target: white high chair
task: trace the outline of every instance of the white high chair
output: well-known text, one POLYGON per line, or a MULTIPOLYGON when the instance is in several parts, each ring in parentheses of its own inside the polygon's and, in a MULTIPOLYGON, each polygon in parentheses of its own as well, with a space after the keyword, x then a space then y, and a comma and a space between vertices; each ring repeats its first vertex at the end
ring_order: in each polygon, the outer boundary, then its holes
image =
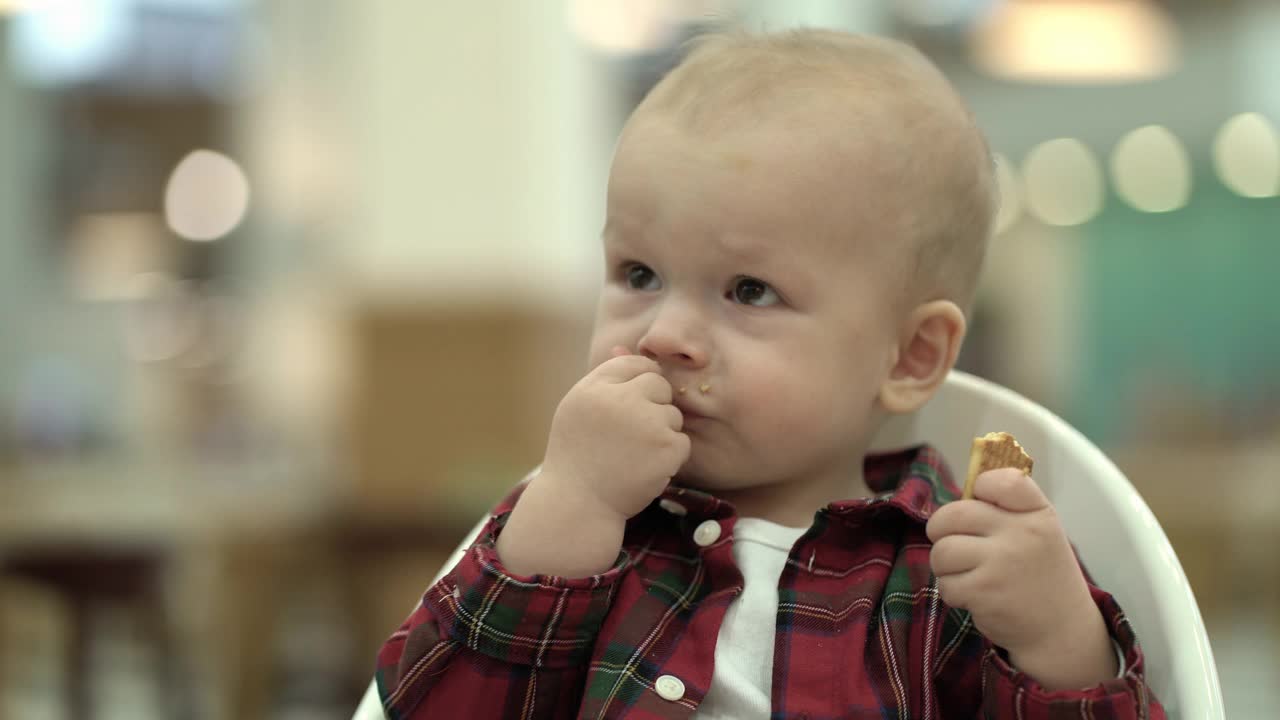
MULTIPOLYGON (((882 431, 873 446, 882 451, 927 442, 940 450, 954 472, 965 472, 972 438, 996 430, 1011 432, 1035 460, 1034 478, 1056 507, 1082 559, 1096 582, 1115 596, 1134 627, 1145 655, 1147 680, 1172 720, 1224 720, 1224 713, 1219 680, 1202 618, 1179 561, 1151 511, 1120 470, 1089 440, 1047 409, 1004 387, 960 371, 953 371, 935 397, 918 413, 893 419, 882 431)), ((372 683, 352 720, 382 720, 384 716, 372 683)), ((482 519, 442 568, 436 580, 454 566, 485 524, 482 519)))

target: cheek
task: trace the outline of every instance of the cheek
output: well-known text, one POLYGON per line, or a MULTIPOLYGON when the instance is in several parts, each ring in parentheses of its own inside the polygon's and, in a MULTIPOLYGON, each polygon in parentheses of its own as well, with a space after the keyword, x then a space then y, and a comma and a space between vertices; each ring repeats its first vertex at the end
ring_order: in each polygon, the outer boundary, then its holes
POLYGON ((828 432, 847 433, 871 404, 872 389, 867 386, 866 369, 853 362, 839 363, 831 361, 837 355, 829 348, 818 351, 810 347, 814 354, 805 361, 797 354, 789 353, 768 362, 754 362, 745 368, 743 392, 739 394, 743 416, 755 418, 758 432, 784 432, 789 435, 816 433, 824 435, 828 432))
POLYGON ((598 322, 593 331, 589 346, 588 368, 593 369, 612 357, 612 349, 617 346, 625 346, 631 352, 635 352, 636 339, 626 329, 620 322, 598 322))
POLYGON ((644 319, 644 307, 639 303, 615 296, 606 289, 598 305, 590 343, 589 360, 591 369, 612 357, 612 347, 623 346, 633 353, 637 351, 637 345, 646 327, 644 319))
POLYGON ((758 418, 761 423, 770 426, 787 426, 803 420, 830 399, 831 391, 824 369, 800 361, 797 355, 790 353, 770 353, 763 350, 747 354, 747 359, 737 361, 731 373, 737 390, 734 395, 739 405, 738 409, 744 416, 758 418))
POLYGON ((620 343, 610 342, 608 338, 597 331, 593 336, 589 347, 588 366, 588 371, 593 370, 611 357, 610 349, 620 343))

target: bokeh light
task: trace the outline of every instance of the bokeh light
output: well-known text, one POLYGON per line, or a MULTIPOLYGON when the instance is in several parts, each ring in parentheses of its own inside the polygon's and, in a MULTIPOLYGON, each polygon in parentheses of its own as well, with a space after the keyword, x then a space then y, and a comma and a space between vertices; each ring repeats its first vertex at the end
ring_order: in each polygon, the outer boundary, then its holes
POLYGON ((1280 194, 1280 141, 1275 128, 1264 116, 1255 112, 1239 114, 1227 121, 1216 136, 1213 146, 1214 166, 1223 183, 1239 195, 1252 198, 1270 197, 1280 194))
POLYGON ((1166 75, 1176 66, 1179 57, 1177 28, 1165 11, 1156 4, 1137 0, 1056 0, 1050 3, 1031 0, 1008 0, 998 4, 983 21, 971 41, 972 55, 976 65, 993 76, 1036 82, 1110 83, 1149 79, 1166 75))
POLYGON ((1085 223, 1097 215, 1103 208, 1105 196, 1103 176, 1099 162, 1094 152, 1079 139, 1061 138, 1042 143, 1031 150, 1023 161, 1023 176, 1025 181, 1027 206, 1030 212, 1045 223, 1058 226, 1072 226, 1085 223))
POLYGON ((248 207, 250 192, 248 180, 239 166, 226 155, 207 150, 196 150, 185 157, 175 168, 169 180, 165 194, 165 217, 170 228, 177 234, 190 240, 203 241, 215 240, 233 231, 244 218, 248 207))
POLYGON ((571 26, 580 39, 595 49, 611 53, 638 53, 656 50, 669 44, 675 36, 677 12, 676 4, 665 0, 572 0, 569 10, 571 26))
POLYGON ((1147 212, 1168 212, 1185 206, 1190 196, 1192 187, 1192 170, 1189 156, 1183 144, 1168 128, 1158 125, 1150 125, 1130 131, 1118 142, 1111 156, 1111 175, 1118 194, 1136 209, 1147 212))
POLYGON ((127 54, 131 19, 126 3, 88 0, 9 0, 8 7, 0 0, 0 14, 13 13, 10 41, 15 68, 21 77, 37 85, 52 87, 69 85, 86 81, 127 54))

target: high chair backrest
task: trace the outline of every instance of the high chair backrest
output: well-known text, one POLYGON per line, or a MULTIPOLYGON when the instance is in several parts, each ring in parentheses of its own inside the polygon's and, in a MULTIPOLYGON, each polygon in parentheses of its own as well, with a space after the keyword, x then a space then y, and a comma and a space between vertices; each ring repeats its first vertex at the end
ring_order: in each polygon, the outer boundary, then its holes
MULTIPOLYGON (((1097 583, 1115 596, 1135 629, 1146 658, 1146 678, 1172 719, 1224 720, 1218 676, 1203 621, 1182 567, 1158 522, 1126 477, 1099 449, 1065 421, 1038 404, 1006 388, 964 372, 952 371, 934 398, 920 412, 892 419, 873 442, 873 450, 891 450, 927 442, 940 450, 955 473, 965 472, 972 438, 993 431, 1011 432, 1035 460, 1034 478, 1056 507, 1086 567, 1097 583)), ((372 683, 352 720, 380 720, 384 718, 372 683)), ((455 566, 488 520, 483 517, 441 568, 433 583, 455 566)))
POLYGON ((1097 584, 1115 596, 1134 627, 1146 658, 1146 679, 1172 718, 1220 720, 1224 714, 1219 680, 1202 618, 1185 574, 1167 538, 1149 508, 1121 471, 1092 443, 1073 427, 1040 405, 1004 387, 960 371, 953 371, 928 405, 913 415, 895 418, 883 429, 873 446, 877 449, 892 449, 927 442, 940 450, 962 483, 972 438, 994 431, 1011 432, 1035 460, 1033 477, 1055 506, 1083 562, 1097 584))

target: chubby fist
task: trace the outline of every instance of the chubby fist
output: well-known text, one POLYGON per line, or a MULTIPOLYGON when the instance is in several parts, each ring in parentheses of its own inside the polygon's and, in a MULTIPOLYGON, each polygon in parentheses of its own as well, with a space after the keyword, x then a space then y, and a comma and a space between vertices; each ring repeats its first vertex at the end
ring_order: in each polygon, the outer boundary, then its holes
POLYGON ((672 386, 659 372, 659 364, 645 356, 629 354, 625 347, 616 347, 611 358, 595 368, 570 389, 559 404, 553 419, 541 473, 571 485, 573 490, 599 501, 601 505, 626 519, 637 514, 658 496, 690 456, 690 440, 682 431, 683 415, 672 403, 672 386))
POLYGON ((933 544, 930 561, 944 603, 969 611, 977 628, 992 642, 1008 651, 1015 665, 1045 683, 1059 664, 1094 666, 1097 672, 1082 672, 1080 677, 1099 676, 1095 682, 1115 674, 1115 661, 1105 627, 1056 511, 1031 477, 1013 468, 985 472, 976 478, 974 499, 953 501, 939 509, 930 520, 925 531, 933 544))

